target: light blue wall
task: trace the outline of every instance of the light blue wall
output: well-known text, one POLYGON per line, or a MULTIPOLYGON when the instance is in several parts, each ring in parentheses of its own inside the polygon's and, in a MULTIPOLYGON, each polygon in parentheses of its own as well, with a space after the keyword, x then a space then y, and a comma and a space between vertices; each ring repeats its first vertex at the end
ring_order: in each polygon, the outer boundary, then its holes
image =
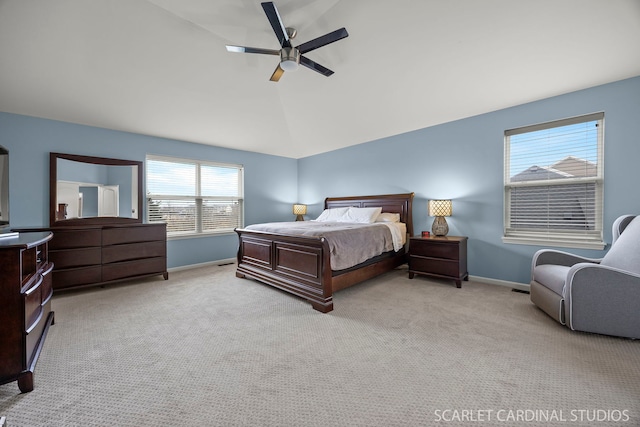
MULTIPOLYGON (((416 232, 430 229, 433 218, 427 216, 427 199, 453 198, 453 217, 447 218, 451 235, 465 235, 469 237, 469 271, 471 275, 522 283, 529 283, 531 256, 541 247, 507 244, 502 244, 503 216, 503 133, 507 129, 600 111, 605 111, 604 200, 605 241, 611 242, 610 226, 617 216, 628 213, 640 213, 640 169, 637 165, 640 158, 640 77, 613 83, 403 134, 298 160, 299 201, 309 205, 309 217, 317 216, 321 211, 324 197, 410 192, 415 192, 413 217, 416 232)), ((600 257, 604 251, 570 250, 587 256, 600 257)))
MULTIPOLYGON (((454 215, 448 219, 451 234, 469 236, 469 273, 476 276, 522 283, 529 282, 531 256, 540 247, 503 244, 501 240, 503 223, 503 133, 506 129, 599 111, 605 111, 605 241, 611 242, 610 225, 617 216, 627 213, 640 213, 640 200, 637 189, 640 183, 640 169, 636 166, 640 155, 640 77, 626 80, 403 134, 299 160, 109 130, 17 115, 0 113, 0 144, 10 151, 10 218, 12 227, 48 226, 48 156, 50 151, 144 161, 146 153, 241 164, 245 166, 245 224, 291 220, 291 203, 299 202, 309 204, 308 219, 320 214, 324 197, 410 192, 416 192, 413 215, 416 232, 430 229, 432 219, 426 213, 427 199, 451 197, 454 201, 454 215)), ((233 258, 237 249, 237 236, 230 235, 174 240, 168 242, 169 267, 174 267, 233 258)), ((599 258, 604 251, 576 250, 572 252, 599 258)))
MULTIPOLYGON (((235 150, 73 124, 5 113, 0 113, 0 145, 8 149, 10 154, 9 172, 10 188, 10 221, 13 228, 48 226, 49 212, 49 152, 55 152, 143 161, 147 153, 245 165, 245 224, 292 219, 291 205, 297 202, 297 161, 293 159, 235 150)), ((218 236, 176 240, 170 240, 167 247, 169 268, 212 261, 235 258, 237 250, 237 236, 232 234, 218 236)))

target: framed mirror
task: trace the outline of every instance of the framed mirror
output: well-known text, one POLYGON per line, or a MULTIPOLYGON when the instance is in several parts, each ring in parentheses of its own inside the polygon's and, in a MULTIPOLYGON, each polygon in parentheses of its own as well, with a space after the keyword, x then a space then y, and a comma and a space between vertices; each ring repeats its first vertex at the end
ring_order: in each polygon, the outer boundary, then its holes
POLYGON ((57 153, 51 152, 50 157, 50 226, 85 225, 119 223, 142 222, 142 162, 136 161, 57 153))

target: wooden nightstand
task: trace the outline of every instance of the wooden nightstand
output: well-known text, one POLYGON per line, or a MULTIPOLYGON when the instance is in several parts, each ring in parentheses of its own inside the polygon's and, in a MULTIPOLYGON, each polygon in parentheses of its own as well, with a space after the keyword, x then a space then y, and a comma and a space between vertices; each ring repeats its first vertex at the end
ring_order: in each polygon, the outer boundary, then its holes
POLYGON ((467 261, 467 237, 461 236, 448 236, 440 237, 432 236, 430 237, 411 237, 409 249, 409 278, 412 280, 415 274, 420 274, 435 277, 452 279, 455 280, 457 288, 461 288, 461 280, 468 280, 467 261))

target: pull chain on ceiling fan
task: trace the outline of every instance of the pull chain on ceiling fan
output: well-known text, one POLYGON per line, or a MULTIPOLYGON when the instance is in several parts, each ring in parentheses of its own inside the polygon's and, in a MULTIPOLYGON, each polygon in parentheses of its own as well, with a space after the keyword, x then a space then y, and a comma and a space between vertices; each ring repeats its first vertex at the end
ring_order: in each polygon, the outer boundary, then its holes
POLYGON ((297 33, 295 29, 284 26, 276 7, 273 2, 263 2, 261 4, 279 42, 281 49, 277 50, 251 47, 227 45, 227 50, 231 52, 265 54, 280 56, 280 62, 269 80, 276 82, 281 78, 285 71, 295 71, 300 64, 327 77, 333 74, 334 72, 302 55, 306 53, 344 38, 348 36, 347 30, 344 27, 297 46, 293 47, 290 41, 295 37, 297 33))

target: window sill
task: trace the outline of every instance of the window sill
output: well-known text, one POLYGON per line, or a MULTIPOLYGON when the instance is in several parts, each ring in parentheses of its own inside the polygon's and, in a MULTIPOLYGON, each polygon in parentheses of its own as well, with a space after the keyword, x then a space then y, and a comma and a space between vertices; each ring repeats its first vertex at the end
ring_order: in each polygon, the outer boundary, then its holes
POLYGON ((540 238, 541 239, 530 238, 508 237, 502 237, 503 243, 509 244, 532 245, 536 246, 555 247, 585 249, 602 250, 606 247, 606 243, 596 241, 590 242, 586 242, 551 240, 540 238))
POLYGON ((167 240, 176 240, 198 238, 215 237, 219 236, 236 234, 234 230, 227 230, 223 231, 214 232, 198 233, 186 233, 167 235, 167 240))

